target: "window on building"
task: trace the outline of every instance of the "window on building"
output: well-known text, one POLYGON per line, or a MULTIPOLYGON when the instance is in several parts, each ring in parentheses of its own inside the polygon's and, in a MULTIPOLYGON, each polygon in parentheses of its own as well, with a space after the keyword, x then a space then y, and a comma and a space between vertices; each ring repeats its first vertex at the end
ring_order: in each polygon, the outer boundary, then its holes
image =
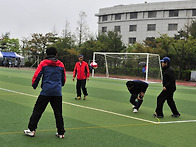
POLYGON ((131 25, 130 24, 129 29, 130 32, 137 31, 137 25, 131 25))
POLYGON ((102 33, 108 32, 107 31, 107 27, 102 27, 102 33))
POLYGON ((170 10, 169 13, 169 17, 178 17, 179 15, 179 11, 177 10, 170 10))
POLYGON ((152 11, 148 12, 148 18, 156 18, 157 14, 157 11, 152 11))
POLYGON ((154 41, 155 39, 155 37, 146 37, 146 41, 154 41))
POLYGON ((178 24, 169 24, 168 27, 168 31, 174 31, 178 30, 178 24))
POLYGON ((103 15, 102 17, 102 21, 107 21, 108 19, 108 15, 103 15))
POLYGON ((192 16, 196 16, 196 9, 195 9, 193 10, 192 11, 192 16))
POLYGON ((119 26, 115 26, 114 29, 115 32, 121 32, 121 27, 119 26))
POLYGON ((130 15, 130 19, 137 19, 138 17, 138 12, 131 12, 130 15))
POLYGON ((121 14, 115 14, 115 20, 121 20, 121 14))
POLYGON ((147 27, 147 31, 155 31, 156 29, 156 24, 148 24, 147 27))
POLYGON ((130 37, 129 40, 129 44, 134 44, 136 42, 136 38, 134 37, 130 37))

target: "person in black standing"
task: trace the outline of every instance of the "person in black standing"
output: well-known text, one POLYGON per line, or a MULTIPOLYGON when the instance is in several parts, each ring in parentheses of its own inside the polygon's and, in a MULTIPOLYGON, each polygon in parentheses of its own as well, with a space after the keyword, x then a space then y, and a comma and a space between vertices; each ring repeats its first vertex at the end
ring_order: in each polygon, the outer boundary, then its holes
POLYGON ((126 84, 127 87, 130 93, 131 93, 130 102, 133 106, 133 112, 136 113, 137 113, 139 109, 143 102, 143 98, 146 91, 148 87, 148 83, 138 80, 134 80, 132 81, 128 81, 126 84), (136 100, 137 98, 137 102, 136 100))
POLYGON ((167 102, 173 114, 170 116, 175 117, 179 117, 180 115, 180 114, 177 109, 176 105, 173 98, 174 93, 176 90, 176 82, 173 69, 170 66, 170 59, 169 57, 165 57, 161 60, 163 76, 163 80, 162 85, 163 83, 163 89, 162 91, 157 98, 157 106, 155 112, 156 112, 153 116, 158 118, 162 118, 164 117, 163 110, 163 106, 165 101, 167 100, 167 102))

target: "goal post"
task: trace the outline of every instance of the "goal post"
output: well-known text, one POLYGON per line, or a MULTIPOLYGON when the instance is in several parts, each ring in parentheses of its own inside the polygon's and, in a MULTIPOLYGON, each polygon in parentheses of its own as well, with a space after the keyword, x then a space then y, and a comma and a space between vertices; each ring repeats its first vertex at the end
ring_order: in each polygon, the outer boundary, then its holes
POLYGON ((94 52, 93 55, 93 62, 97 62, 98 66, 98 68, 92 70, 92 77, 95 77, 97 73, 98 74, 107 77, 107 78, 112 77, 116 77, 117 75, 122 76, 126 76, 134 78, 140 79, 141 77, 147 81, 151 78, 156 79, 162 79, 162 71, 160 57, 158 54, 142 53, 122 53, 102 52, 94 52))

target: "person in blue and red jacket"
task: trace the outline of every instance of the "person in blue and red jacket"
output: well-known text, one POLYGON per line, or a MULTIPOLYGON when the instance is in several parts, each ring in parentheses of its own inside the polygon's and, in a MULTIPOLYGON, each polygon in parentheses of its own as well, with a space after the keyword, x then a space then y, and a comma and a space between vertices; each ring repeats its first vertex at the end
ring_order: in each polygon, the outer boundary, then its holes
POLYGON ((46 53, 47 53, 47 57, 41 62, 36 70, 32 80, 32 86, 35 90, 36 89, 41 78, 42 78, 42 81, 41 86, 42 90, 36 102, 32 115, 31 115, 27 130, 24 130, 24 133, 29 136, 34 137, 37 126, 42 114, 50 101, 51 105, 55 115, 57 131, 56 135, 60 138, 64 138, 64 134, 65 132, 64 127, 64 123, 62 115, 62 86, 64 86, 66 81, 66 76, 64 64, 56 58, 57 50, 53 47, 49 47, 51 48, 47 48, 46 53))
POLYGON ((73 80, 74 82, 76 75, 77 77, 77 85, 76 83, 77 97, 74 99, 79 100, 81 99, 81 88, 82 90, 84 95, 84 99, 85 101, 88 95, 86 87, 86 79, 89 80, 89 67, 87 63, 88 62, 82 61, 84 60, 84 56, 83 55, 79 55, 79 62, 76 63, 75 66, 73 73, 73 80))

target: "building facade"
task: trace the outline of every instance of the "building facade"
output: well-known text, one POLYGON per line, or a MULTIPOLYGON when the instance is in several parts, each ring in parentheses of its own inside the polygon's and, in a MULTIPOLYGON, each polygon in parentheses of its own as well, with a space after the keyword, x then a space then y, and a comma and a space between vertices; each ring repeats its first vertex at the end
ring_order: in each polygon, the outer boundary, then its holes
POLYGON ((120 33, 123 41, 126 45, 135 43, 136 42, 142 42, 147 39, 153 39, 160 36, 160 34, 166 34, 171 37, 178 33, 179 30, 184 29, 186 25, 190 24, 196 17, 196 0, 190 0, 188 1, 178 1, 168 2, 146 3, 140 4, 124 5, 120 5, 112 7, 100 9, 98 14, 95 15, 98 17, 98 32, 116 31, 120 33))

